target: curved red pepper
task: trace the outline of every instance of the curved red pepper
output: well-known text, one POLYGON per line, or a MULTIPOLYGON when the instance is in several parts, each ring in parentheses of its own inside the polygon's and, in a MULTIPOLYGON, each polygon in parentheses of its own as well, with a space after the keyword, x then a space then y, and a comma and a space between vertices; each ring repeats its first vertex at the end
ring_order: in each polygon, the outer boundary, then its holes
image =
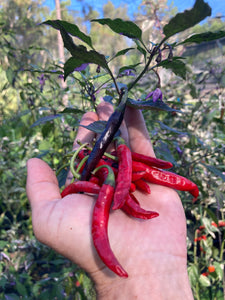
POLYGON ((128 194, 131 186, 132 176, 132 158, 130 149, 129 149, 122 138, 117 138, 116 142, 117 144, 116 150, 119 162, 118 171, 116 182, 116 186, 114 196, 112 209, 118 209, 122 207, 125 201, 125 198, 128 194))
POLYGON ((140 207, 137 200, 133 194, 128 194, 126 198, 126 200, 122 208, 123 211, 127 214, 133 217, 143 219, 151 219, 156 217, 160 215, 157 212, 151 211, 146 210, 140 207))
POLYGON ((148 185, 149 184, 142 179, 138 179, 140 180, 135 181, 136 188, 146 193, 150 194, 151 192, 150 186, 148 185))
POLYGON ((134 182, 134 183, 138 180, 142 178, 143 178, 146 173, 146 171, 141 171, 139 172, 133 172, 132 175, 132 182, 134 182))
POLYGON ((172 167, 173 165, 173 164, 167 161, 162 160, 157 158, 148 156, 134 152, 132 152, 132 160, 135 161, 141 162, 146 164, 147 165, 152 166, 163 169, 168 169, 172 167))
POLYGON ((94 194, 98 194, 100 190, 100 186, 95 183, 87 181, 77 181, 75 182, 74 182, 69 185, 62 191, 61 196, 64 197, 67 195, 75 193, 84 192, 94 194))
POLYGON ((193 202, 195 202, 197 199, 199 195, 199 191, 197 185, 188 179, 184 177, 168 171, 162 170, 157 169, 153 167, 149 167, 147 168, 146 169, 146 173, 143 177, 146 181, 164 186, 165 186, 178 190, 183 191, 187 191, 194 196, 193 202))
POLYGON ((135 183, 131 182, 131 184, 129 192, 131 193, 135 192, 136 188, 136 187, 135 183))
POLYGON ((98 197, 94 206, 92 222, 92 236, 94 245, 97 252, 99 256, 107 267, 115 273, 121 277, 128 277, 127 273, 120 264, 114 255, 110 246, 108 235, 108 222, 110 209, 113 199, 114 194, 115 180, 110 178, 114 178, 113 171, 108 168, 108 176, 100 190, 98 197))

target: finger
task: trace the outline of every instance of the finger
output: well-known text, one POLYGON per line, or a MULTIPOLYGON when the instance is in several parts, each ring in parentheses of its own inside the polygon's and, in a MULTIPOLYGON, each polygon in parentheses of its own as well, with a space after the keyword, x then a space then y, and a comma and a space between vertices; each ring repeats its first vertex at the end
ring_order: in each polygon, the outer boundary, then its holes
POLYGON ((129 107, 126 108, 125 117, 125 121, 129 136, 129 140, 130 146, 132 151, 155 157, 154 151, 151 143, 147 128, 146 127, 145 121, 141 112, 142 111, 129 107))
MULTIPOLYGON (((76 138, 73 145, 73 149, 75 149, 79 147, 79 144, 76 142, 79 141, 83 144, 86 143, 91 143, 94 137, 95 137, 95 133, 81 126, 79 126, 76 138)), ((84 114, 81 120, 80 125, 88 126, 89 124, 94 122, 98 120, 98 116, 96 113, 92 112, 88 112, 84 114)))
POLYGON ((112 105, 108 102, 106 102, 102 101, 97 107, 97 112, 99 120, 103 121, 107 121, 110 117, 114 110, 112 105))
POLYGON ((48 165, 48 164, 41 160, 36 158, 34 158, 27 161, 27 180, 26 189, 28 198, 31 204, 31 208, 45 204, 50 201, 56 200, 57 199, 61 199, 61 197, 57 179, 52 169, 48 165))

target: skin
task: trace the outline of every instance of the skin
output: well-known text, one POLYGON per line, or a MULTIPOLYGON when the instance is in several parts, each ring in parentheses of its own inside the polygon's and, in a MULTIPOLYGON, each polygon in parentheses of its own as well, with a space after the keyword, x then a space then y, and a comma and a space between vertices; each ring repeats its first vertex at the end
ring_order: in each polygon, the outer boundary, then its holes
MULTIPOLYGON (((31 205, 32 213, 33 228, 36 238, 72 261, 88 272, 94 281, 98 299, 111 299, 172 300, 191 300, 193 297, 187 274, 186 223, 184 211, 178 194, 172 189, 158 185, 150 184, 151 194, 147 195, 140 192, 134 192, 143 208, 159 212, 159 217, 149 220, 139 220, 129 217, 120 210, 113 211, 110 215, 108 233, 111 247, 118 260, 130 276, 126 279, 118 277, 106 267, 99 258, 94 248, 91 235, 91 221, 94 202, 96 198, 83 194, 69 195, 61 199, 60 192, 55 174, 45 162, 39 159, 34 158, 27 161, 27 194, 31 205)), ((132 150, 146 155, 155 156, 141 112, 127 107, 124 121, 121 127, 122 136, 129 144, 132 150)), ((86 125, 97 120, 107 120, 112 112, 112 107, 107 103, 102 102, 98 107, 97 114, 93 112, 86 113, 81 120, 81 124, 86 125)), ((83 142, 90 142, 95 134, 80 126, 76 138, 83 142)), ((66 185, 71 181, 69 174, 66 185)), ((78 147, 75 141, 74 149, 78 147)))

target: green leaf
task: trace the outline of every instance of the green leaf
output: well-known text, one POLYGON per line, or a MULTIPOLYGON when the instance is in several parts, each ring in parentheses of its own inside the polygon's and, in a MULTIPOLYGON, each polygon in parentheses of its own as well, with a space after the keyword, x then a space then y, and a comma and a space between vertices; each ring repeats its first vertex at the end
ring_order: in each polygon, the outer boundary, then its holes
POLYGON ((19 294, 20 295, 24 297, 24 299, 27 295, 27 292, 25 286, 21 283, 20 282, 17 278, 16 283, 16 288, 19 294))
MULTIPOLYGON (((218 219, 215 214, 210 208, 206 208, 206 211, 207 213, 216 224, 218 224, 218 219)), ((209 222, 209 227, 212 226, 209 222)))
POLYGON ((205 287, 207 287, 211 286, 211 284, 210 280, 207 276, 201 275, 200 274, 199 280, 200 284, 205 287))
POLYGON ((10 300, 20 300, 21 298, 17 295, 13 293, 11 294, 5 294, 5 299, 10 300))
POLYGON ((158 64, 157 63, 157 67, 159 66, 163 67, 167 69, 170 69, 175 75, 179 76, 185 80, 186 79, 186 75, 187 71, 185 63, 182 62, 179 58, 175 57, 173 57, 172 61, 168 59, 163 61, 158 64))
POLYGON ((67 32, 60 22, 56 21, 58 26, 64 43, 64 47, 69 51, 72 56, 64 65, 64 79, 77 68, 84 64, 93 63, 99 65, 104 68, 107 69, 110 74, 111 74, 111 72, 106 61, 105 56, 93 50, 88 51, 85 46, 81 45, 78 46, 74 44, 74 43, 71 37, 67 32))
POLYGON ((121 74, 122 72, 130 69, 136 71, 136 69, 135 68, 142 63, 137 63, 137 64, 126 66, 120 68, 118 72, 118 74, 121 74))
POLYGON ((47 122, 54 120, 54 119, 62 117, 60 114, 55 114, 57 115, 53 115, 45 116, 39 119, 31 125, 31 129, 32 128, 39 125, 44 124, 47 122))
POLYGON ((223 278, 223 269, 224 265, 225 264, 214 261, 213 265, 215 266, 216 272, 219 278, 219 280, 222 280, 223 278))
POLYGON ((196 283, 199 275, 198 273, 198 269, 196 265, 193 264, 189 266, 188 269, 188 274, 190 281, 193 287, 196 283))
POLYGON ((143 55, 145 59, 146 62, 147 51, 140 45, 140 44, 138 40, 134 40, 134 42, 135 42, 137 46, 137 50, 142 54, 143 54, 143 55))
POLYGON ((65 185, 66 179, 68 174, 69 168, 67 169, 65 168, 62 170, 61 171, 57 177, 58 183, 60 188, 65 185))
POLYGON ((174 166, 178 164, 177 163, 167 144, 161 141, 157 144, 157 145, 155 149, 156 149, 157 153, 159 153, 161 159, 162 156, 162 159, 166 160, 171 162, 174 166))
POLYGON ((202 220, 201 218, 203 225, 204 223, 205 228, 207 232, 208 233, 214 238, 215 238, 215 234, 213 230, 212 232, 212 228, 210 219, 206 217, 202 217, 202 220))
POLYGON ((104 130, 106 126, 107 122, 108 121, 97 121, 93 122, 88 125, 78 125, 83 127, 98 134, 101 134, 104 130))
POLYGON ((14 85, 15 79, 15 72, 10 68, 9 67, 6 71, 6 75, 8 82, 12 85, 14 85))
POLYGON ((65 62, 64 67, 64 78, 66 79, 68 75, 72 73, 75 69, 80 67, 81 65, 91 63, 96 64, 106 69, 110 72, 106 61, 104 56, 93 50, 89 51, 88 51, 85 49, 79 48, 79 45, 74 52, 73 50, 73 57, 70 58, 65 62))
POLYGON ((119 56, 124 55, 129 51, 134 49, 136 48, 128 48, 124 49, 116 53, 116 54, 111 60, 119 56))
POLYGON ((48 20, 44 22, 41 24, 49 25, 58 30, 60 30, 60 28, 64 28, 66 32, 78 38, 84 42, 88 45, 93 49, 92 42, 90 36, 87 36, 85 33, 81 32, 78 26, 65 21, 57 20, 48 20))
POLYGON ((163 30, 165 35, 167 39, 172 36, 189 28, 192 27, 200 22, 206 18, 206 17, 211 15, 211 8, 208 4, 203 1, 205 0, 196 0, 194 7, 190 10, 186 10, 182 13, 179 13, 170 20, 168 24, 164 26, 163 30))
POLYGON ((85 113, 85 112, 79 109, 70 107, 67 107, 62 111, 58 113, 65 114, 76 114, 81 113, 81 114, 85 113))
POLYGON ((152 100, 142 101, 134 100, 130 98, 128 98, 127 103, 128 106, 138 109, 154 110, 163 111, 172 112, 177 111, 175 112, 179 112, 181 111, 172 108, 168 106, 165 102, 161 101, 152 102, 154 101, 152 100))
POLYGON ((202 163, 202 165, 204 165, 209 171, 213 173, 217 176, 220 177, 224 182, 225 180, 225 175, 221 172, 215 167, 210 165, 207 165, 202 163))
POLYGON ((218 31, 216 32, 206 32, 198 34, 195 34, 183 41, 184 42, 179 43, 179 45, 181 44, 192 43, 196 43, 198 44, 204 42, 208 42, 219 39, 225 37, 225 31, 218 31))
POLYGON ((157 121, 157 123, 159 123, 161 128, 165 130, 173 132, 180 135, 186 135, 187 133, 179 131, 179 130, 172 128, 166 125, 162 122, 161 121, 157 121))
POLYGON ((116 33, 121 34, 129 38, 135 39, 142 40, 142 30, 134 23, 130 21, 125 21, 119 18, 117 18, 113 20, 109 18, 104 18, 102 19, 95 19, 91 21, 93 22, 97 22, 101 24, 102 25, 108 25, 112 31, 113 30, 116 33))

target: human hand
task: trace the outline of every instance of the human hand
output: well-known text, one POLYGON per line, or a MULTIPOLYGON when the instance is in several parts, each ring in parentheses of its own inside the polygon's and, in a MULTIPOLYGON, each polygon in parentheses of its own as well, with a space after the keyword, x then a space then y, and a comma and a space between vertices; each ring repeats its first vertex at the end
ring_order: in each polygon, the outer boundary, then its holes
MULTIPOLYGON (((146 209, 155 211, 159 213, 159 217, 149 220, 139 220, 129 217, 120 210, 113 211, 109 216, 108 234, 111 247, 118 260, 129 275, 128 279, 120 278, 110 271, 101 261, 93 246, 91 235, 91 224, 92 214, 95 197, 83 194, 68 195, 62 199, 55 174, 46 163, 38 159, 30 159, 28 163, 27 194, 31 204, 32 212, 33 229, 38 240, 52 248, 75 263, 88 272, 94 281, 99 298, 106 299, 132 299, 138 295, 138 299, 193 299, 188 281, 186 265, 186 221, 182 205, 178 194, 172 189, 158 185, 151 184, 151 195, 146 195, 137 191, 136 194, 141 206, 146 209)), ((123 137, 129 144, 132 151, 154 156, 153 150, 141 112, 127 107, 124 122, 120 129, 123 137)), ((90 112, 86 113, 81 120, 81 124, 86 125, 99 119, 104 120, 108 118, 112 112, 112 107, 107 103, 101 103, 98 107, 97 114, 90 112)), ((95 135, 83 127, 79 127, 76 140, 83 142, 90 142, 95 135)), ((78 147, 75 142, 74 148, 78 147)))

